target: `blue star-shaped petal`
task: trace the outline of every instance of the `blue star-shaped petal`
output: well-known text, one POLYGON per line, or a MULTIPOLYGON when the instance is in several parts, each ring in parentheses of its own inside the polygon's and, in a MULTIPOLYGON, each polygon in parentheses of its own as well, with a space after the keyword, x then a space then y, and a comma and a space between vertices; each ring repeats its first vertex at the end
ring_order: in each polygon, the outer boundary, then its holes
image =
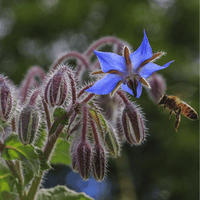
POLYGON ((160 66, 152 62, 150 62, 161 56, 163 53, 159 52, 154 54, 153 55, 152 50, 145 32, 144 30, 144 37, 142 42, 140 46, 136 51, 129 55, 129 51, 127 47, 124 48, 124 56, 120 56, 114 53, 94 51, 99 60, 101 67, 102 71, 94 72, 92 74, 107 73, 105 77, 97 81, 93 86, 86 90, 88 92, 103 95, 111 93, 111 94, 121 85, 122 90, 126 91, 137 98, 139 98, 142 92, 142 84, 143 84, 150 88, 149 84, 146 80, 151 74, 159 70, 164 69, 170 65, 174 61, 171 61, 164 65, 160 66))

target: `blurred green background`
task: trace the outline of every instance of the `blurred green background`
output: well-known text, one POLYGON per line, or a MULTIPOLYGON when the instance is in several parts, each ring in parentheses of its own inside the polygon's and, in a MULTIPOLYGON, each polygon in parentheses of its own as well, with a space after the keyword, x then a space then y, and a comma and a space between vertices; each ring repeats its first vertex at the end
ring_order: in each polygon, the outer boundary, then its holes
MULTIPOLYGON (((168 54, 156 62, 161 65, 171 60, 176 60, 167 69, 160 72, 167 81, 167 93, 179 96, 199 112, 199 22, 198 11, 199 6, 197 0, 127 0, 119 1, 109 0, 105 1, 85 0, 26 0, 0 0, 0 72, 8 76, 15 84, 19 85, 30 66, 41 66, 46 72, 61 52, 73 50, 84 53, 90 43, 104 36, 115 36, 130 43, 135 51, 142 42, 144 28, 154 52, 164 51, 168 54)), ((142 106, 148 120, 149 135, 146 142, 142 146, 136 147, 125 144, 122 149, 121 158, 109 160, 108 173, 107 179, 110 183, 111 191, 107 196, 98 196, 99 188, 93 188, 96 193, 95 199, 113 199, 162 200, 198 200, 199 190, 198 180, 199 176, 199 167, 198 163, 199 155, 199 139, 198 135, 199 127, 199 121, 192 122, 183 116, 177 134, 174 129, 175 115, 169 120, 168 112, 164 113, 157 109, 157 105, 150 100, 145 90, 144 90, 140 99, 135 100, 142 106)))

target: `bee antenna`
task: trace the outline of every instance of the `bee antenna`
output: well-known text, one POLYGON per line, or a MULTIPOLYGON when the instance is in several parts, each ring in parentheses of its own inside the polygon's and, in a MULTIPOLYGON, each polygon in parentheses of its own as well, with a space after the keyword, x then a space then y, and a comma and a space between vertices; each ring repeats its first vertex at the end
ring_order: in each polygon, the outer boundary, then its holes
POLYGON ((157 89, 156 91, 160 94, 158 95, 162 96, 162 95, 157 89))

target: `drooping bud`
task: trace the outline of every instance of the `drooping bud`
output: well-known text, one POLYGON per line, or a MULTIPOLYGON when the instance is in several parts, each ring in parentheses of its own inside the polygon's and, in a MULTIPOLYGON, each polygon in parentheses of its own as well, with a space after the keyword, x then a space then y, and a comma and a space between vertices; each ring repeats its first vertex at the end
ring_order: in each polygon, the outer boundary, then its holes
POLYGON ((95 145, 94 149, 93 147, 92 164, 93 174, 94 178, 98 181, 102 181, 104 179, 106 170, 106 154, 104 148, 99 144, 97 145, 95 145))
POLYGON ((145 139, 146 135, 146 130, 144 122, 145 121, 143 115, 138 107, 136 107, 136 105, 129 103, 127 103, 123 111, 122 116, 122 124, 125 135, 127 140, 131 145, 133 144, 138 145, 142 143, 145 139))
POLYGON ((73 152, 72 155, 72 168, 75 173, 78 173, 79 169, 78 171, 77 159, 77 155, 76 152, 73 152))
POLYGON ((31 106, 32 105, 28 105, 24 107, 21 112, 19 118, 18 128, 18 132, 21 143, 25 145, 30 144, 32 143, 34 139, 38 129, 39 117, 38 112, 35 107, 31 106))
POLYGON ((151 75, 148 79, 149 82, 151 86, 151 90, 149 90, 149 94, 151 98, 156 102, 154 103, 158 103, 162 95, 165 94, 166 88, 166 84, 164 78, 159 74, 155 73, 151 75))
POLYGON ((12 108, 13 99, 10 86, 9 87, 9 83, 7 83, 6 78, 2 76, 0 76, 0 120, 5 121, 7 121, 9 119, 12 108))
POLYGON ((44 98, 46 102, 47 103, 53 107, 56 105, 59 106, 63 104, 66 98, 67 94, 67 84, 65 75, 64 70, 64 68, 61 68, 55 72, 52 78, 50 78, 46 86, 44 94, 44 98))
POLYGON ((90 177, 91 167, 91 163, 92 151, 90 146, 88 142, 86 141, 81 141, 81 142, 78 146, 76 150, 77 162, 78 167, 80 175, 81 175, 84 180, 86 180, 90 177))
POLYGON ((76 153, 77 144, 79 144, 80 140, 80 138, 74 138, 71 143, 70 150, 72 158, 72 168, 75 173, 78 173, 79 172, 78 168, 77 159, 77 151, 76 153))

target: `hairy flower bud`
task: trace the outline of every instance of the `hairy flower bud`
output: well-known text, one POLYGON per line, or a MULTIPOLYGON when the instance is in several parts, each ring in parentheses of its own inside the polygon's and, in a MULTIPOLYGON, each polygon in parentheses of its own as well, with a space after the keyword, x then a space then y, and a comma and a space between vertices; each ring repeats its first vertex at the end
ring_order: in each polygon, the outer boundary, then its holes
POLYGON ((101 145, 99 143, 97 146, 96 144, 93 150, 92 161, 93 177, 94 175, 94 177, 97 181, 101 181, 103 180, 105 176, 106 166, 106 155, 105 151, 101 145))
POLYGON ((8 83, 6 81, 4 77, 0 76, 0 120, 7 121, 9 119, 12 107, 12 97, 11 90, 8 83))
POLYGON ((164 79, 160 74, 154 73, 154 74, 150 76, 148 80, 151 86, 151 90, 149 92, 151 98, 157 103, 158 103, 162 95, 165 94, 166 88, 166 84, 164 79))
POLYGON ((32 143, 34 139, 37 132, 39 120, 39 117, 38 112, 35 107, 31 106, 32 105, 28 105, 24 107, 21 112, 19 118, 18 128, 18 132, 21 143, 25 145, 30 144, 32 143))
POLYGON ((63 104, 66 98, 67 94, 67 84, 66 79, 63 68, 61 68, 52 76, 54 77, 50 78, 47 84, 45 89, 44 96, 46 103, 47 103, 53 107, 56 105, 59 106, 63 104))
POLYGON ((146 135, 146 130, 144 122, 144 118, 139 108, 137 107, 133 104, 127 103, 123 111, 122 118, 122 124, 125 135, 127 140, 131 145, 133 144, 138 145, 142 143, 145 139, 146 135))
POLYGON ((84 180, 87 180, 89 178, 91 170, 91 159, 92 151, 90 146, 88 142, 86 141, 82 141, 78 146, 76 150, 77 159, 77 163, 80 175, 81 175, 84 180))

